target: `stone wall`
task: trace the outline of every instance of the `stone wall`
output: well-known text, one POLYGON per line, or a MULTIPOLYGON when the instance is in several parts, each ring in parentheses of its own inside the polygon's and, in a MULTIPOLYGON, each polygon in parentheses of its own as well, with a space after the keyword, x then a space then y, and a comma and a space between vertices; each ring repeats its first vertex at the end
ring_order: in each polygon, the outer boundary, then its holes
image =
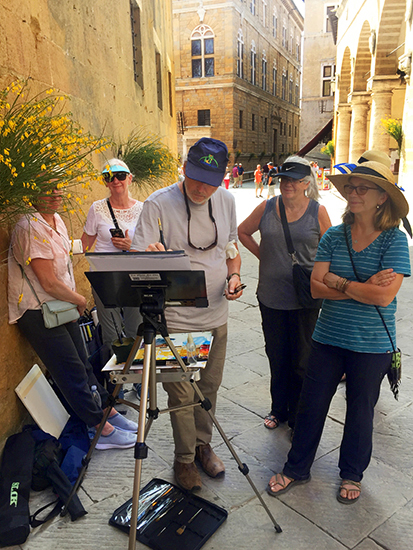
MULTIPOLYGON (((17 3, 0 0, 0 87, 6 86, 15 78, 30 78, 33 92, 42 91, 52 86, 70 96, 70 108, 74 117, 85 129, 97 135, 103 134, 111 137, 118 142, 126 139, 130 132, 138 126, 157 136, 177 154, 174 89, 168 84, 174 81, 171 1, 159 0, 149 3, 142 0, 132 0, 133 5, 140 8, 143 87, 135 82, 134 75, 130 7, 130 0, 100 0, 24 0, 17 3), (155 51, 161 55, 162 109, 158 107, 155 51)), ((30 347, 20 335, 16 325, 10 326, 7 320, 7 268, 6 261, 10 227, 0 227, 0 326, 1 338, 0 355, 2 375, 0 379, 0 447, 8 435, 18 430, 25 418, 25 411, 13 390, 37 359, 30 347)), ((88 268, 84 258, 75 258, 75 271, 79 291, 90 297, 90 289, 83 272, 88 268)), ((84 207, 86 213, 91 202, 106 195, 104 186, 96 185, 84 207)), ((79 238, 82 232, 82 221, 73 223, 73 237, 79 238)), ((136 198, 145 198, 138 189, 132 192, 136 198)), ((98 167, 105 161, 102 157, 95 160, 98 167)), ((112 157, 116 151, 106 153, 112 157)))

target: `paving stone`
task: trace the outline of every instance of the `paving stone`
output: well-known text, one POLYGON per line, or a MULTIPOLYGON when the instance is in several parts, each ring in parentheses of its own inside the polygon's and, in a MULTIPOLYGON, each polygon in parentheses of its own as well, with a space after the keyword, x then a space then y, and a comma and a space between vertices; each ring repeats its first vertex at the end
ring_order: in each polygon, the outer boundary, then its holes
MULTIPOLYGON (((209 477, 201 471, 203 486, 208 488, 216 494, 222 501, 227 510, 238 507, 255 498, 255 494, 250 484, 244 475, 239 471, 237 462, 230 452, 224 443, 213 449, 224 462, 226 469, 225 476, 214 479, 209 477)), ((245 453, 232 442, 233 447, 240 461, 248 466, 249 470, 249 477, 259 492, 263 493, 270 477, 272 474, 268 467, 245 453)))
POLYGON ((211 538, 203 545, 203 550, 228 550, 233 548, 237 550, 270 550, 307 550, 311 548, 319 550, 345 550, 345 547, 305 518, 283 505, 280 501, 265 494, 264 499, 275 520, 282 528, 282 533, 276 533, 271 521, 257 499, 255 498, 248 504, 231 512, 228 518, 211 538))
POLYGON ((373 456, 379 460, 413 477, 413 457, 411 444, 413 437, 413 406, 409 406, 396 414, 383 420, 379 427, 373 433, 373 456))
POLYGON ((247 383, 254 380, 258 380, 260 376, 251 370, 242 366, 236 361, 230 360, 226 360, 224 369, 223 380, 221 386, 228 389, 234 388, 247 383))
POLYGON ((365 538, 360 544, 355 547, 354 546, 354 550, 383 550, 383 546, 378 546, 374 541, 369 538, 365 538))
POLYGON ((411 501, 400 509, 379 527, 371 533, 370 537, 380 545, 380 548, 388 548, 392 550, 405 550, 413 547, 413 524, 412 520, 413 514, 413 501, 411 501))
POLYGON ((249 384, 234 388, 225 392, 225 397, 230 400, 241 405, 244 408, 257 414, 263 418, 268 414, 270 406, 270 398, 268 389, 269 387, 269 376, 267 377, 263 377, 259 380, 249 384))
POLYGON ((362 484, 362 493, 359 501, 351 505, 342 505, 335 499, 340 482, 338 468, 338 455, 336 451, 315 461, 311 472, 312 478, 311 482, 297 487, 279 498, 290 507, 317 525, 336 539, 351 548, 359 543, 413 497, 413 480, 402 473, 373 459, 365 475, 362 484))

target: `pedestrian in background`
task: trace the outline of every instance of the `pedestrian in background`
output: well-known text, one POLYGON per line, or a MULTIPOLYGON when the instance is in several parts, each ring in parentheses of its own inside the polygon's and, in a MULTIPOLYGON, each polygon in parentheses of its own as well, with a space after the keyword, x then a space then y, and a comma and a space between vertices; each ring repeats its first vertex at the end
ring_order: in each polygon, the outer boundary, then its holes
POLYGON ((244 168, 240 162, 238 165, 238 182, 240 187, 242 187, 243 181, 244 168))
POLYGON ((238 170, 237 164, 235 164, 232 170, 233 184, 233 188, 237 188, 238 186, 239 175, 238 170))
POLYGON ((254 173, 255 190, 255 194, 256 198, 262 198, 263 185, 262 180, 262 176, 263 176, 260 163, 258 164, 256 169, 254 173), (257 194, 259 189, 259 195, 257 194))

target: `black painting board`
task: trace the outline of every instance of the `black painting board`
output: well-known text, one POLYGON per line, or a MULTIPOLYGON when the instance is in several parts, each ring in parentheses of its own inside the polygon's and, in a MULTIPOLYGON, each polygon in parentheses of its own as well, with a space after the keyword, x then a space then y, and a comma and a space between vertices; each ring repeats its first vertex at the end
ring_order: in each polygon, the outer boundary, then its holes
POLYGON ((139 307, 142 302, 142 297, 152 290, 164 291, 166 304, 176 306, 208 307, 204 271, 112 271, 108 272, 100 271, 84 273, 98 295, 105 307, 139 307))

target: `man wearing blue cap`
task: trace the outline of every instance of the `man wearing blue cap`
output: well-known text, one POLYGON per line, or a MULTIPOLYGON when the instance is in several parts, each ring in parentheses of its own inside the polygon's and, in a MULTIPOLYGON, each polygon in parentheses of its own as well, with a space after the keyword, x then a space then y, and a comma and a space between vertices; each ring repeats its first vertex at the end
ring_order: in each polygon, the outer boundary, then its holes
MULTIPOLYGON (((226 349, 227 336, 228 300, 234 300, 241 296, 243 290, 235 291, 240 284, 240 271, 241 261, 236 243, 237 239, 237 229, 234 197, 221 186, 228 161, 227 147, 223 142, 210 138, 202 138, 190 148, 183 170, 185 179, 168 187, 158 190, 146 200, 137 226, 131 249, 155 251, 165 249, 159 241, 158 217, 161 221, 166 247, 173 250, 184 250, 189 257, 192 269, 205 271, 209 307, 200 309, 168 306, 165 313, 169 332, 212 331, 214 338, 206 368, 202 369, 201 380, 197 383, 204 396, 209 399, 215 412, 217 394, 222 378, 226 349)), ((174 470, 177 484, 190 491, 200 488, 202 484, 200 475, 195 463, 195 457, 206 473, 213 478, 225 472, 224 464, 215 454, 210 445, 213 424, 208 413, 200 407, 192 407, 171 413, 175 450, 174 470)), ((190 382, 165 383, 164 387, 168 394, 170 407, 194 402, 194 392, 190 382)))

